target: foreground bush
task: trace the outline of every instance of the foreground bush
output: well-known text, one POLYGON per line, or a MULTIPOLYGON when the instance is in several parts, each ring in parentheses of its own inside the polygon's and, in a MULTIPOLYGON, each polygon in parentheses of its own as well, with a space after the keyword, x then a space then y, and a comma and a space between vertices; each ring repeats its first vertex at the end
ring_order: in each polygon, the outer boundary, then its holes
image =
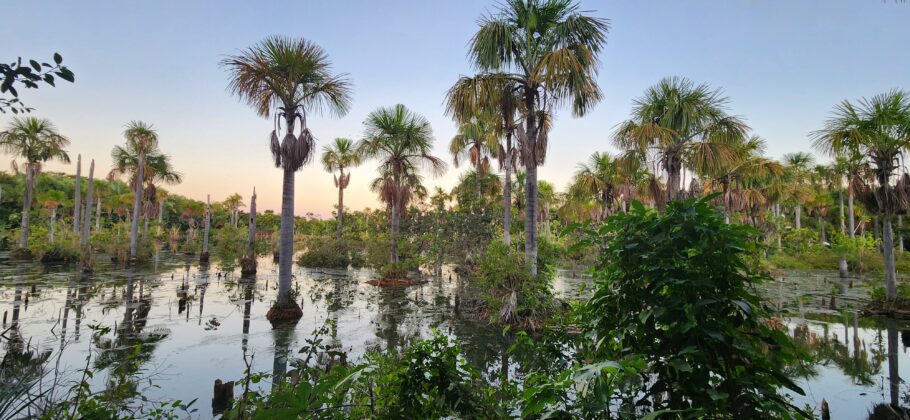
POLYGON ((650 412, 668 411, 685 417, 696 418, 723 412, 735 418, 770 418, 787 417, 799 412, 780 391, 786 389, 802 394, 802 390, 785 375, 782 366, 799 360, 795 347, 783 330, 771 328, 767 322, 769 314, 753 287, 768 279, 747 263, 754 250, 754 230, 747 226, 726 224, 720 214, 703 200, 670 203, 664 215, 636 204, 629 213, 615 216, 599 229, 589 231, 589 238, 601 253, 594 271, 596 290, 589 303, 582 307, 580 316, 589 339, 599 345, 593 353, 604 359, 644 361, 639 393, 650 412))

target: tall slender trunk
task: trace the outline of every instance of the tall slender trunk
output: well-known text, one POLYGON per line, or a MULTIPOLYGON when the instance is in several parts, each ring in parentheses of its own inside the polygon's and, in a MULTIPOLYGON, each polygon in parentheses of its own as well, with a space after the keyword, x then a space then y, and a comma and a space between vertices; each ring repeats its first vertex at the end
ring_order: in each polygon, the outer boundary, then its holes
POLYGON ((797 203, 794 207, 794 211, 795 227, 797 229, 801 229, 801 205, 797 203))
POLYGON ((23 200, 23 208, 21 216, 21 225, 19 243, 19 248, 27 248, 30 225, 30 214, 31 204, 33 200, 33 187, 36 168, 35 164, 28 162, 25 165, 25 190, 23 200))
POLYGON ((895 300, 897 296, 896 273, 892 225, 890 214, 882 216, 882 229, 884 260, 886 294, 886 298, 890 301, 895 300))
POLYGON ((679 197, 680 190, 679 188, 681 176, 681 171, 682 165, 677 156, 666 156, 666 167, 668 179, 667 180, 667 193, 668 201, 677 200, 679 197))
POLYGON ((846 232, 845 208, 844 203, 844 192, 842 186, 839 190, 839 202, 840 234, 845 236, 846 232))
POLYGON ((854 206, 854 194, 852 189, 848 188, 848 227, 850 238, 853 239, 855 238, 856 229, 855 225, 854 206))
POLYGON ((203 247, 202 251, 203 255, 207 259, 209 252, 209 235, 211 220, 210 197, 211 196, 207 195, 206 207, 205 211, 204 220, 204 226, 203 247))
POLYGON ((336 234, 336 238, 340 239, 342 235, 343 230, 344 208, 344 196, 343 192, 345 187, 344 171, 344 167, 339 167, 339 180, 338 185, 339 189, 338 194, 338 215, 337 213, 338 225, 336 234))
POLYGON ((97 205, 96 212, 96 225, 95 227, 96 231, 99 231, 101 227, 101 197, 99 196, 96 201, 97 205))
POLYGON ((93 178, 94 166, 94 160, 92 160, 90 166, 87 184, 86 205, 86 211, 84 211, 84 220, 82 225, 81 244, 86 247, 89 243, 92 212, 90 211, 94 193, 93 190, 94 182, 93 178))
POLYGON ((512 155, 511 132, 506 133, 506 157, 504 186, 504 200, 503 239, 504 243, 508 246, 510 245, 511 209, 511 196, 512 190, 511 185, 512 155))
POLYGON ((529 93, 526 102, 527 115, 526 120, 526 129, 527 145, 523 146, 527 152, 525 158, 526 173, 525 200, 525 257, 531 276, 536 277, 538 272, 537 262, 538 246, 538 236, 536 227, 538 199, 537 154, 538 126, 534 96, 529 93))
POLYGON ((73 232, 78 234, 79 230, 80 217, 81 197, 81 153, 77 157, 77 164, 75 180, 74 214, 73 217, 73 232))
POLYGON ((400 220, 398 206, 394 203, 390 207, 390 226, 391 230, 390 241, 391 239, 390 248, 390 263, 397 263, 399 258, 398 253, 398 237, 400 226, 400 220))
POLYGON ((146 157, 144 151, 140 151, 138 162, 137 176, 135 181, 134 196, 134 203, 131 222, 130 243, 130 258, 134 260, 137 256, 138 244, 139 224, 140 210, 142 195, 143 183, 146 157))
MULTIPOLYGON (((281 219, 279 253, 279 272, 278 307, 286 307, 296 303, 289 300, 289 292, 291 287, 292 267, 294 232, 295 228, 294 219, 294 193, 295 175, 294 171, 286 169, 283 173, 282 204, 281 219)), ((292 131, 294 125, 288 124, 288 132, 292 131)))
POLYGON ((256 224, 256 192, 254 186, 254 190, 251 198, 250 207, 250 211, 248 229, 248 251, 250 256, 253 257, 255 254, 256 224))
POLYGON ((821 243, 827 242, 825 227, 823 219, 821 215, 817 215, 817 221, 819 230, 820 238, 820 242, 823 242, 821 243))
POLYGON ((55 233, 56 217, 57 209, 55 206, 52 210, 50 221, 49 238, 49 242, 52 243, 54 242, 55 233))
POLYGON ((162 198, 162 200, 158 205, 157 223, 157 227, 156 232, 159 236, 161 234, 163 227, 162 223, 163 221, 164 200, 162 198))

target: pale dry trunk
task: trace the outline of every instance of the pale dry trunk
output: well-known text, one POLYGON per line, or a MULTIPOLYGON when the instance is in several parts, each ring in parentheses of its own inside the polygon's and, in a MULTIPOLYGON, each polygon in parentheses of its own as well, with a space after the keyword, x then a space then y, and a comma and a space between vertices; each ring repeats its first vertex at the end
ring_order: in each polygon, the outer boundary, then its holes
POLYGON ((249 252, 251 257, 254 256, 255 245, 256 231, 256 192, 254 186, 254 190, 251 198, 250 207, 250 211, 248 229, 248 246, 249 252))
POLYGON ((134 203, 131 222, 130 241, 130 258, 133 259, 137 258, 140 209, 141 204, 145 164, 146 157, 144 151, 140 151, 138 163, 137 176, 135 181, 134 198, 134 203))
POLYGON ((81 198, 81 153, 77 157, 77 164, 75 182, 74 212, 73 219, 73 233, 78 233, 79 231, 80 216, 81 198))
POLYGON ((846 227, 844 197, 844 192, 842 186, 839 190, 839 204, 840 226, 840 234, 845 236, 846 232, 846 227))
POLYGON ((211 196, 207 195, 207 199, 205 212, 204 225, 203 248, 202 252, 206 256, 209 252, 209 235, 211 219, 210 201, 210 197, 211 196))
POLYGON ((794 207, 795 228, 797 229, 801 229, 801 205, 797 204, 794 207))
POLYGON ((848 189, 848 227, 850 238, 853 239, 855 238, 856 229, 855 225, 854 206, 854 195, 852 189, 848 189))
POLYGON ((86 247, 89 243, 92 212, 90 210, 94 192, 94 181, 93 177, 94 167, 94 160, 92 160, 90 164, 89 174, 87 183, 86 204, 86 211, 84 211, 84 220, 82 224, 82 230, 80 243, 86 247))
POLYGON ((338 215, 337 213, 338 225, 336 234, 336 238, 340 239, 342 235, 343 230, 344 212, 344 194, 343 192, 345 187, 344 182, 344 168, 340 166, 339 171, 339 180, 338 184, 339 188, 338 195, 338 215))
POLYGON ((30 215, 31 203, 33 200, 33 192, 34 180, 36 169, 33 163, 27 162, 25 165, 25 190, 23 200, 23 208, 21 216, 21 225, 19 242, 18 244, 20 248, 28 248, 28 239, 30 227, 30 215))
POLYGON ((100 195, 96 201, 97 204, 96 209, 96 227, 95 225, 96 232, 100 231, 101 225, 101 198, 100 195))
POLYGON ((57 209, 55 206, 52 210, 50 221, 49 238, 49 242, 52 243, 54 242, 55 233, 56 217, 57 209))

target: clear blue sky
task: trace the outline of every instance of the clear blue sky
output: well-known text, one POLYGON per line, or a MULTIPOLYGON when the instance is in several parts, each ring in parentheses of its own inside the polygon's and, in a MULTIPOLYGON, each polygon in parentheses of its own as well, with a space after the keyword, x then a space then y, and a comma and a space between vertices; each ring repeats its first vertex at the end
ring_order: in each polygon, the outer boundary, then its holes
MULTIPOLYGON (((359 138, 364 117, 376 107, 402 103, 429 118, 435 130, 437 155, 448 157, 445 146, 456 128, 443 114, 443 94, 459 75, 472 73, 466 59, 466 44, 476 29, 476 18, 497 7, 494 1, 129 1, 58 2, 34 0, 5 1, 0 36, 0 59, 9 61, 18 56, 45 60, 58 51, 76 75, 76 84, 23 92, 22 99, 37 110, 34 115, 51 119, 72 141, 71 154, 96 159, 104 174, 110 168, 110 147, 122 142, 122 125, 135 118, 154 124, 160 132, 162 149, 171 155, 186 182, 169 190, 201 199, 208 193, 217 201, 236 191, 247 197, 255 184, 263 207, 276 209, 280 202, 280 172, 271 165, 266 139, 272 124, 226 93, 227 76, 217 61, 272 34, 308 37, 326 49, 337 71, 349 74, 355 85, 354 107, 344 119, 310 118, 310 126, 322 145, 339 136, 359 138)), ((582 7, 612 21, 599 78, 605 100, 583 119, 575 119, 564 110, 558 114, 542 178, 563 189, 578 163, 596 150, 613 150, 609 135, 616 124, 628 116, 632 99, 665 75, 679 75, 722 88, 730 99, 731 112, 745 118, 757 134, 767 139, 771 156, 809 149, 807 133, 818 128, 836 101, 877 94, 892 88, 910 89, 910 5, 878 0, 628 1, 582 1, 582 7)), ((297 175, 296 211, 329 215, 336 196, 331 176, 314 164, 297 175)), ((345 204, 355 209, 378 204, 366 186, 376 171, 371 161, 354 171, 345 204)), ((449 188, 464 169, 451 168, 445 177, 427 182, 449 188)), ((50 165, 50 169, 74 172, 73 166, 50 165)), ((0 115, 0 127, 11 117, 0 115)))

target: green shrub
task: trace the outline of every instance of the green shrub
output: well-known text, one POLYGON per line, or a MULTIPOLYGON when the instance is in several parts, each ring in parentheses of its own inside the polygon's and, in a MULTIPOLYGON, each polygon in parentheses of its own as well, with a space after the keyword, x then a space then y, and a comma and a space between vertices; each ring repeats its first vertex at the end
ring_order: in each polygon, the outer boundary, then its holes
POLYGON ((709 417, 722 412, 733 418, 787 418, 800 411, 780 391, 785 388, 802 395, 802 390, 784 374, 783 365, 800 361, 800 355, 785 330, 773 329, 767 322, 770 313, 755 291, 755 285, 769 279, 747 263, 750 254, 756 252, 755 230, 745 225, 726 224, 717 210, 703 199, 671 202, 663 215, 636 202, 630 213, 612 216, 607 223, 589 232, 590 239, 601 251, 594 273, 595 293, 579 314, 587 338, 598 345, 593 353, 600 360, 643 360, 642 384, 638 392, 642 405, 652 412, 667 410, 689 418, 709 417))
POLYGON ((347 241, 333 238, 322 238, 308 241, 305 251, 298 257, 297 264, 303 267, 338 268, 347 268, 350 263, 349 252, 349 246, 347 241))
POLYGON ((397 262, 393 263, 387 263, 380 268, 380 274, 383 279, 405 279, 411 271, 416 270, 419 266, 417 260, 413 259, 401 259, 397 262))
POLYGON ((544 242, 540 243, 538 255, 538 276, 534 277, 530 275, 523 251, 508 247, 500 241, 493 241, 479 257, 477 271, 473 278, 475 284, 492 320, 504 323, 518 324, 535 329, 541 321, 546 319, 553 310, 552 280, 554 272, 552 261, 554 257, 553 248, 544 242))

